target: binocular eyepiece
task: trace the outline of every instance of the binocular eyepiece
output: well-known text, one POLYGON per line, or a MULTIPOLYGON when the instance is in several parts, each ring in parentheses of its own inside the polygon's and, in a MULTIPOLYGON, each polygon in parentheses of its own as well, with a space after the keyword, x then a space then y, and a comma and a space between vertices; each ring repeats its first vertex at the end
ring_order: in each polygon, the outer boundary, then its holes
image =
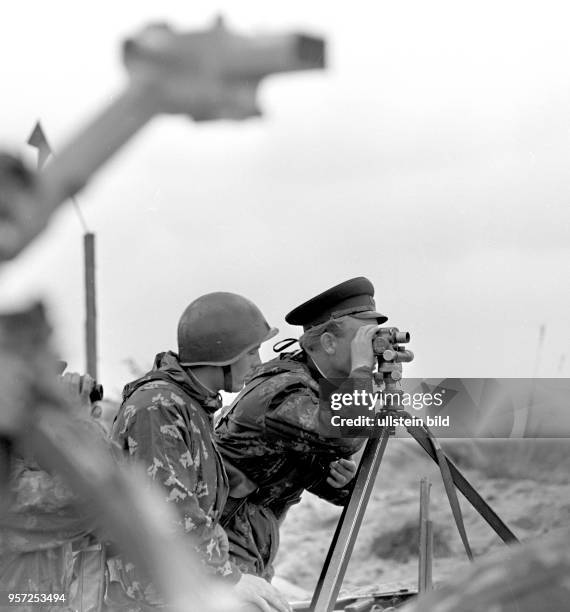
POLYGON ((403 348, 398 345, 410 342, 410 336, 409 332, 402 332, 393 327, 379 329, 372 342, 374 353, 378 359, 387 362, 395 363, 410 362, 414 359, 414 355, 412 351, 403 348))
POLYGON ((392 344, 397 344, 401 343, 404 344, 410 342, 410 336, 409 332, 400 332, 398 328, 392 327, 385 328, 380 328, 375 336, 375 340, 381 338, 387 341, 392 344))

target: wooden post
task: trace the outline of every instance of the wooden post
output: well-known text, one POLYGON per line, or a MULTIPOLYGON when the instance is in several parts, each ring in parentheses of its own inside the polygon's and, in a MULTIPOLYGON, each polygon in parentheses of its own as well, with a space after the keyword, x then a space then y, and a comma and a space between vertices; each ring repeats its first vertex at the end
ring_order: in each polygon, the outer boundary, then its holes
POLYGON ((96 380, 98 379, 97 364, 97 332, 96 309, 95 257, 95 234, 88 232, 84 234, 84 259, 86 310, 85 331, 86 353, 86 372, 96 380))
MULTIPOLYGON (((86 316, 85 321, 85 340, 86 362, 85 371, 96 380, 98 379, 97 364, 97 336, 96 303, 95 260, 95 235, 87 230, 87 226, 76 199, 71 195, 72 201, 84 231, 84 271, 86 316)), ((39 120, 35 126, 27 142, 38 150, 38 171, 41 171, 48 158, 52 155, 54 162, 59 161, 55 156, 48 142, 39 120)), ((48 175, 50 170, 48 166, 48 175)))
POLYGON ((432 588, 432 566, 433 544, 433 530, 432 523, 429 519, 429 497, 431 484, 427 478, 422 478, 420 485, 420 502, 419 525, 419 568, 418 591, 422 593, 432 588))
POLYGON ((426 522, 427 530, 427 544, 426 551, 427 549, 426 560, 426 590, 432 590, 433 587, 432 576, 433 544, 433 523, 430 519, 426 522))

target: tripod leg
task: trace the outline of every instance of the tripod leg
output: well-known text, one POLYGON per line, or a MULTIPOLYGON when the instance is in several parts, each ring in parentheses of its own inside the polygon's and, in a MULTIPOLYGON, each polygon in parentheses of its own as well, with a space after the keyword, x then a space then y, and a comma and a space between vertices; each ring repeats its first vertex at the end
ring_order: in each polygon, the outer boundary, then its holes
POLYGON ((428 431, 429 437, 436 454, 437 461, 441 474, 444 486, 457 527, 467 555, 470 561, 473 561, 473 556, 466 532, 457 494, 453 480, 446 457, 437 439, 428 431))
POLYGON ((391 431, 385 427, 380 438, 372 438, 368 440, 357 473, 353 490, 349 502, 345 507, 340 518, 313 596, 310 608, 312 612, 330 612, 334 607, 362 521, 374 484, 376 477, 391 431))
MULTIPOLYGON (((482 517, 505 543, 513 543, 518 542, 518 539, 502 520, 479 494, 449 458, 443 453, 448 465, 454 484, 482 517)), ((407 429, 410 434, 436 463, 438 463, 437 453, 429 434, 424 428, 418 427, 409 427, 407 429)))

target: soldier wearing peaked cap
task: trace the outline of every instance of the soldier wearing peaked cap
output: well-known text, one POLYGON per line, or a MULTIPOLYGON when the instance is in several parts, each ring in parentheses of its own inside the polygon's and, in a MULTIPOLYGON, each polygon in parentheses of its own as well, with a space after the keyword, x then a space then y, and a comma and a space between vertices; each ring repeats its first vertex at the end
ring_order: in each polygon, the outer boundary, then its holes
POLYGON ((348 499, 356 465, 350 458, 363 444, 363 439, 331 438, 320 417, 319 379, 341 379, 371 390, 373 362, 372 339, 378 328, 388 318, 375 310, 374 287, 367 278, 358 277, 337 285, 298 306, 284 318, 288 323, 303 326, 304 333, 299 340, 301 351, 286 353, 258 367, 232 405, 223 412, 216 425, 216 437, 230 480, 230 495, 221 521, 229 537, 231 559, 241 570, 271 579, 273 572, 272 563, 278 548, 280 524, 291 505, 300 501, 302 491, 307 490, 337 505, 343 505, 348 499))

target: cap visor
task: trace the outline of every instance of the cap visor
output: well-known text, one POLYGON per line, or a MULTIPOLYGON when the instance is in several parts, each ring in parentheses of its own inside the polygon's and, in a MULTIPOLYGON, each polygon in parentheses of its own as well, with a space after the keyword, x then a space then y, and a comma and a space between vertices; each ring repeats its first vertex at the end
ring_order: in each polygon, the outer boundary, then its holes
POLYGON ((348 316, 359 319, 377 319, 378 324, 382 324, 388 321, 388 317, 382 314, 375 311, 366 311, 362 312, 359 312, 348 315, 348 316))

